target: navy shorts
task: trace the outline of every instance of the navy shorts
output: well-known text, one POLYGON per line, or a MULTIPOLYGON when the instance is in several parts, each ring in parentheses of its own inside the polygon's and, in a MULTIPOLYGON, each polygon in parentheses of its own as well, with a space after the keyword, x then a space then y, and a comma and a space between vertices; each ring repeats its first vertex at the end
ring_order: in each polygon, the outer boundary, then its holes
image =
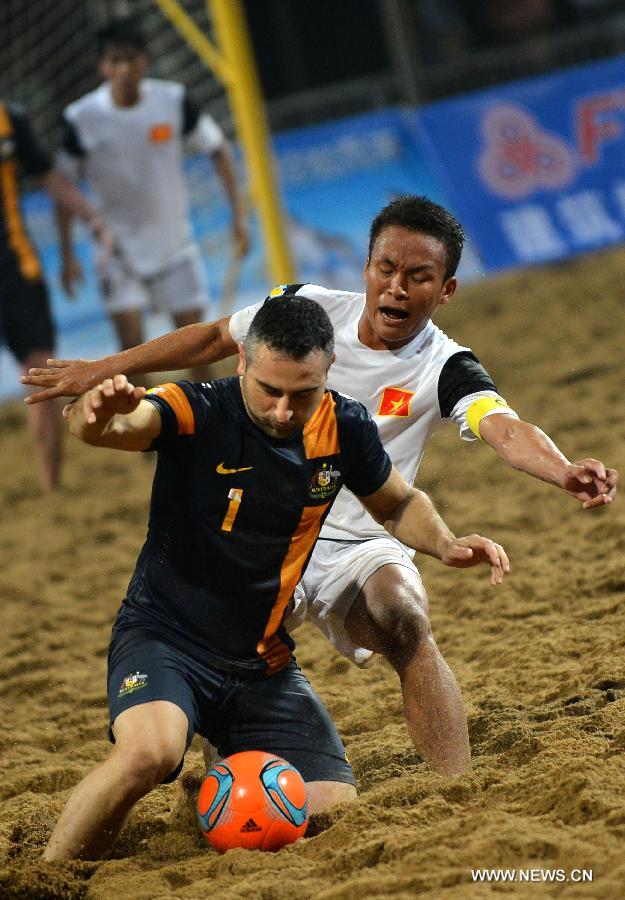
POLYGON ((29 281, 16 271, 0 272, 0 337, 21 364, 32 351, 52 351, 55 343, 55 331, 51 316, 47 287, 42 280, 29 281))
MULTIPOLYGON (((136 625, 131 627, 114 629, 109 651, 108 697, 111 730, 117 715, 132 706, 159 700, 170 701, 183 710, 188 719, 187 750, 195 732, 207 738, 223 757, 245 750, 264 750, 286 759, 299 770, 305 781, 333 781, 355 784, 354 777, 336 728, 324 706, 294 660, 284 669, 271 677, 264 674, 241 675, 228 673, 199 662, 192 656, 166 642, 161 632, 136 625)), ((165 781, 173 781, 181 771, 183 761, 165 781)))

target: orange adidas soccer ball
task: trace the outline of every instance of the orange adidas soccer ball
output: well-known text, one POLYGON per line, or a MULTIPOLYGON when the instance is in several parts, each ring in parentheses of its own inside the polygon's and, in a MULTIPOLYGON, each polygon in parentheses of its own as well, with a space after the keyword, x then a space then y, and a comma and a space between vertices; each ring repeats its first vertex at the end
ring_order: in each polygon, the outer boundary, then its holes
POLYGON ((217 763, 208 773, 200 788, 197 804, 197 813, 200 830, 207 841, 221 853, 234 847, 275 851, 304 835, 308 822, 306 787, 301 775, 292 765, 277 756, 261 751, 245 751, 230 756, 217 763))

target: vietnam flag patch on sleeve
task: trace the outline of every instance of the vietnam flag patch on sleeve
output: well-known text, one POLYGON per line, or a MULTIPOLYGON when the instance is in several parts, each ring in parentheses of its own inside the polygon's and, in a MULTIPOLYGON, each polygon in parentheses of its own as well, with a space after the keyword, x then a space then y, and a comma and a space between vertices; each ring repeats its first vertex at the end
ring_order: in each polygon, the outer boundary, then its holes
POLYGON ((383 391, 378 411, 378 416, 387 416, 408 417, 410 414, 410 405, 414 392, 395 387, 385 387, 383 391))

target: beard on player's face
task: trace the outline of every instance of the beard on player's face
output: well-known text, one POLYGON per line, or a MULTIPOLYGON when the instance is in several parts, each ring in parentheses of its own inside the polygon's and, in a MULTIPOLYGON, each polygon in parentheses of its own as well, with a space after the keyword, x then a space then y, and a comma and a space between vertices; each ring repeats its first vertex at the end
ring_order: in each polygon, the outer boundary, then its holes
POLYGON ((313 351, 301 360, 295 360, 285 354, 274 351, 262 344, 250 356, 241 345, 238 373, 241 377, 242 396, 249 416, 265 433, 274 438, 287 438, 301 432, 307 422, 317 409, 325 391, 328 367, 331 362, 323 351, 313 351))

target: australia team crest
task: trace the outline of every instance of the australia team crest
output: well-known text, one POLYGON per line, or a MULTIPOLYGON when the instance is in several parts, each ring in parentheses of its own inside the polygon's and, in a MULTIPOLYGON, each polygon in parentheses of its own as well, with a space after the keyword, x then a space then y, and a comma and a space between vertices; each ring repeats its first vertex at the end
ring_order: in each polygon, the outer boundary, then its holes
POLYGON ((147 686, 148 684, 148 675, 138 672, 132 673, 124 677, 118 692, 118 698, 131 694, 147 686))
POLYGON ((313 475, 309 485, 309 495, 312 499, 319 500, 325 500, 334 495, 339 487, 340 471, 332 468, 331 463, 323 462, 313 475))

